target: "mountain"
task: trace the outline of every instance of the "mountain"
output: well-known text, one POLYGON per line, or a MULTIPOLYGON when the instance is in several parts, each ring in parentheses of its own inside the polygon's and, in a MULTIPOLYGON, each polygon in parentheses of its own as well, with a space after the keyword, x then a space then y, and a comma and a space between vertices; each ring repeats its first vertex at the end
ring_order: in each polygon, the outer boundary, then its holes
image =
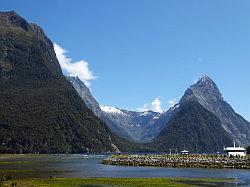
POLYGON ((160 150, 168 151, 168 149, 188 149, 192 151, 214 152, 221 151, 223 147, 232 144, 233 140, 236 140, 239 145, 245 146, 250 144, 250 123, 234 111, 230 105, 224 100, 217 86, 210 77, 204 75, 193 85, 188 88, 183 96, 180 100, 177 107, 173 108, 170 113, 171 118, 167 118, 161 117, 163 121, 166 120, 165 126, 158 136, 154 140, 155 146, 158 145, 160 150))
MULTIPOLYGON (((95 99, 90 92, 87 86, 78 77, 66 76, 66 77, 73 86, 77 92, 81 97, 83 101, 88 107, 90 109, 94 112, 96 116, 100 117, 115 134, 128 140, 132 140, 138 142, 147 142, 152 141, 156 134, 160 132, 163 127, 162 126, 166 123, 158 123, 154 125, 156 121, 160 118, 161 114, 156 112, 150 111, 141 112, 129 111, 121 109, 114 107, 100 105, 95 99)), ((166 122, 166 120, 163 121, 166 122)))
POLYGON ((241 116, 235 112, 231 106, 224 100, 217 86, 210 77, 204 75, 199 79, 197 83, 188 88, 180 102, 185 102, 190 100, 194 100, 198 101, 201 105, 217 116, 220 120, 224 129, 230 134, 231 138, 237 142, 240 146, 246 146, 250 144, 250 123, 241 116))
POLYGON ((120 127, 112 117, 108 114, 107 114, 102 110, 101 109, 99 104, 92 95, 89 89, 84 83, 85 82, 81 81, 78 77, 69 76, 66 76, 67 79, 72 85, 82 99, 82 103, 86 104, 87 107, 98 117, 103 121, 105 122, 107 126, 111 129, 112 132, 126 139, 131 140, 131 136, 125 130, 120 127))
POLYGON ((154 135, 159 133, 161 129, 157 126, 154 126, 155 122, 160 118, 161 113, 151 111, 139 112, 133 111, 129 111, 112 107, 103 106, 101 108, 106 114, 111 121, 112 121, 127 132, 134 141, 139 142, 150 142, 154 137, 154 135))
POLYGON ((169 148, 188 149, 194 151, 214 152, 221 151, 223 147, 231 144, 233 140, 237 140, 238 144, 242 145, 246 145, 250 143, 248 139, 249 135, 249 123, 233 111, 232 107, 228 104, 224 100, 216 84, 207 76, 202 76, 196 83, 188 88, 183 96, 175 106, 162 113, 158 113, 151 111, 141 112, 129 111, 113 107, 104 106, 100 106, 93 97, 87 87, 77 78, 70 78, 71 80, 77 80, 77 83, 72 83, 79 94, 90 109, 105 122, 115 134, 128 140, 142 143, 153 142, 145 145, 151 148, 159 148, 158 151, 168 151, 169 148))
POLYGON ((85 82, 81 81, 78 77, 69 76, 65 76, 66 78, 72 85, 84 102, 88 108, 92 110, 92 111, 96 116, 100 117, 102 113, 102 111, 99 106, 99 104, 92 95, 89 89, 84 83, 85 82))
POLYGON ((77 78, 69 77, 68 78, 74 87, 87 105, 96 115, 100 117, 115 134, 128 140, 132 140, 136 142, 152 142, 166 126, 168 126, 170 120, 175 117, 184 103, 188 103, 188 101, 196 101, 203 107, 214 114, 221 122, 223 128, 231 138, 232 141, 236 140, 238 144, 244 146, 250 143, 249 139, 250 133, 250 127, 249 122, 244 119, 240 115, 235 113, 231 106, 224 100, 216 84, 207 76, 202 76, 197 82, 197 83, 189 87, 179 102, 173 107, 163 113, 159 113, 151 111, 141 112, 129 111, 113 107, 104 106, 100 106, 91 94, 89 90, 81 80, 77 78))
POLYGON ((73 153, 88 152, 105 152, 112 151, 116 149, 112 142, 112 135, 104 123, 97 117, 93 113, 83 102, 75 90, 63 75, 54 51, 53 44, 38 25, 29 23, 14 12, 0 12, 0 153, 64 153, 69 152, 73 153))
POLYGON ((179 111, 176 114, 168 123, 166 127, 162 130, 158 137, 155 139, 154 144, 160 149, 158 150, 169 151, 170 148, 174 151, 176 149, 180 151, 186 149, 192 152, 221 152, 224 146, 231 144, 232 140, 228 133, 222 128, 221 122, 213 113, 209 111, 196 101, 188 101, 181 104, 179 111))

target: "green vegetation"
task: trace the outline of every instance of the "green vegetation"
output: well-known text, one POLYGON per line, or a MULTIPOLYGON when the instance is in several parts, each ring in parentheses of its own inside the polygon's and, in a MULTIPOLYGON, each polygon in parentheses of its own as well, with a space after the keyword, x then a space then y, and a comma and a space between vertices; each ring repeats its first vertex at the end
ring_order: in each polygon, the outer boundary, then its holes
POLYGON ((91 112, 83 102, 72 86, 65 78, 62 73, 54 51, 52 42, 47 38, 39 27, 33 24, 28 24, 24 19, 12 12, 10 13, 1 13, 0 20, 0 121, 0 153, 72 153, 95 152, 103 152, 112 151, 110 136, 110 132, 106 125, 91 112), (15 18, 15 24, 11 21, 15 18))
POLYGON ((232 179, 195 179, 173 178, 119 178, 79 178, 75 179, 69 178, 57 178, 53 179, 24 179, 10 180, 5 182, 3 186, 10 186, 13 182, 17 182, 17 186, 34 187, 78 187, 86 185, 96 186, 95 185, 115 186, 119 186, 142 187, 164 187, 168 186, 175 187, 181 187, 198 186, 203 185, 210 186, 214 186, 219 184, 223 184, 226 182, 232 181, 232 179))
POLYGON ((121 152, 126 153, 148 153, 157 152, 157 147, 152 146, 152 144, 146 143, 139 143, 131 141, 129 141, 114 134, 112 135, 113 139, 113 143, 118 147, 121 152))
POLYGON ((169 149, 176 150, 174 149, 182 150, 186 149, 192 152, 212 152, 223 151, 223 146, 232 144, 231 139, 223 128, 220 121, 213 113, 209 111, 201 105, 196 101, 189 101, 180 106, 180 109, 173 119, 170 120, 167 126, 163 129, 159 135, 155 140, 154 147, 158 147, 160 151, 161 150, 169 152, 169 149))
POLYGON ((25 162, 23 161, 14 161, 16 162, 10 161, 0 161, 0 165, 4 165, 15 164, 27 164, 26 160, 25 162))

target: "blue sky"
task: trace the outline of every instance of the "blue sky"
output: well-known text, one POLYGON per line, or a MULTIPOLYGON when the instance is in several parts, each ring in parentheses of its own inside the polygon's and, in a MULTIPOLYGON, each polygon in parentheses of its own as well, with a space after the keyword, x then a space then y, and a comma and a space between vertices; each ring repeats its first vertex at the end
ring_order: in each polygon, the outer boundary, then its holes
POLYGON ((52 41, 68 51, 66 55, 72 59, 69 63, 73 62, 86 61, 91 74, 95 80, 89 79, 91 90, 95 98, 102 104, 133 110, 141 107, 145 104, 149 105, 155 98, 159 98, 163 109, 168 109, 168 101, 181 97, 189 85, 193 83, 202 74, 207 74, 217 83, 225 99, 233 106, 235 110, 246 118, 250 120, 250 27, 250 1, 246 0, 237 1, 233 0, 209 0, 205 1, 195 0, 186 1, 182 0, 107 0, 103 1, 97 0, 52 1, 48 0, 39 1, 1 0, 1 11, 13 10, 27 19, 40 25, 52 41))

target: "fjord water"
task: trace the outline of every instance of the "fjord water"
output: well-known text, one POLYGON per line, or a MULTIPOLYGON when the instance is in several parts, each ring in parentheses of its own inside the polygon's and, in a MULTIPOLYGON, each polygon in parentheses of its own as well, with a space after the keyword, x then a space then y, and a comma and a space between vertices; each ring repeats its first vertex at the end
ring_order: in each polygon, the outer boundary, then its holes
POLYGON ((126 178, 133 177, 154 178, 152 177, 167 178, 234 178, 240 182, 235 182, 230 185, 235 186, 235 185, 242 186, 250 186, 250 171, 248 170, 217 169, 209 169, 187 168, 172 168, 150 167, 133 167, 119 166, 103 165, 99 163, 108 155, 60 155, 38 156, 28 156, 24 155, 20 156, 6 156, 2 155, 0 158, 0 163, 6 163, 4 164, 0 164, 0 171, 6 170, 7 171, 16 171, 15 176, 22 177, 47 177, 51 176, 58 177, 77 178, 94 177, 119 177, 126 178))

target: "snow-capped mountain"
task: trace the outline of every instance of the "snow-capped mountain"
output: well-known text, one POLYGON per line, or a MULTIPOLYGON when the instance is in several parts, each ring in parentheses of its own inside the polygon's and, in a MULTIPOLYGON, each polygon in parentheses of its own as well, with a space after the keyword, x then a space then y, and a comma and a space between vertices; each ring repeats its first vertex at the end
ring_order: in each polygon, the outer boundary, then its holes
POLYGON ((122 112, 122 111, 115 107, 113 107, 101 105, 100 107, 102 111, 108 114, 115 114, 126 115, 126 114, 122 112))
MULTIPOLYGON (((156 134, 158 134, 160 130, 160 128, 156 128, 154 125, 156 121, 160 118, 161 114, 156 112, 150 111, 141 112, 131 111, 115 108, 116 107, 101 106, 101 110, 104 112, 104 116, 109 119, 109 123, 111 121, 113 125, 114 127, 114 125, 118 127, 123 130, 120 132, 127 132, 123 134, 128 134, 129 136, 130 141, 131 139, 138 142, 145 142, 152 141, 156 134)), ((116 133, 119 134, 120 136, 120 133, 116 133)), ((127 138, 126 135, 125 138, 127 138)))
POLYGON ((71 83, 77 92, 81 97, 87 106, 93 111, 95 115, 102 119, 113 132, 120 136, 129 140, 133 140, 139 142, 145 142, 152 141, 153 139, 160 131, 165 125, 165 123, 157 123, 156 127, 154 125, 160 118, 162 114, 155 112, 151 111, 141 112, 129 111, 113 107, 101 105, 97 102, 86 85, 77 77, 66 76, 67 80, 71 83))
POLYGON ((204 75, 193 85, 188 88, 183 96, 178 103, 167 111, 160 113, 150 111, 142 112, 130 111, 108 106, 100 106, 96 100, 94 99, 89 90, 79 78, 67 77, 83 100, 90 109, 107 124, 112 131, 118 135, 129 140, 133 140, 139 142, 152 142, 161 132, 161 131, 167 127, 173 118, 178 121, 175 116, 187 102, 196 101, 203 107, 214 114, 221 122, 223 128, 230 136, 232 140, 236 140, 238 144, 245 146, 250 143, 250 123, 234 111, 230 105, 224 100, 217 86, 212 79, 205 75, 204 75))

